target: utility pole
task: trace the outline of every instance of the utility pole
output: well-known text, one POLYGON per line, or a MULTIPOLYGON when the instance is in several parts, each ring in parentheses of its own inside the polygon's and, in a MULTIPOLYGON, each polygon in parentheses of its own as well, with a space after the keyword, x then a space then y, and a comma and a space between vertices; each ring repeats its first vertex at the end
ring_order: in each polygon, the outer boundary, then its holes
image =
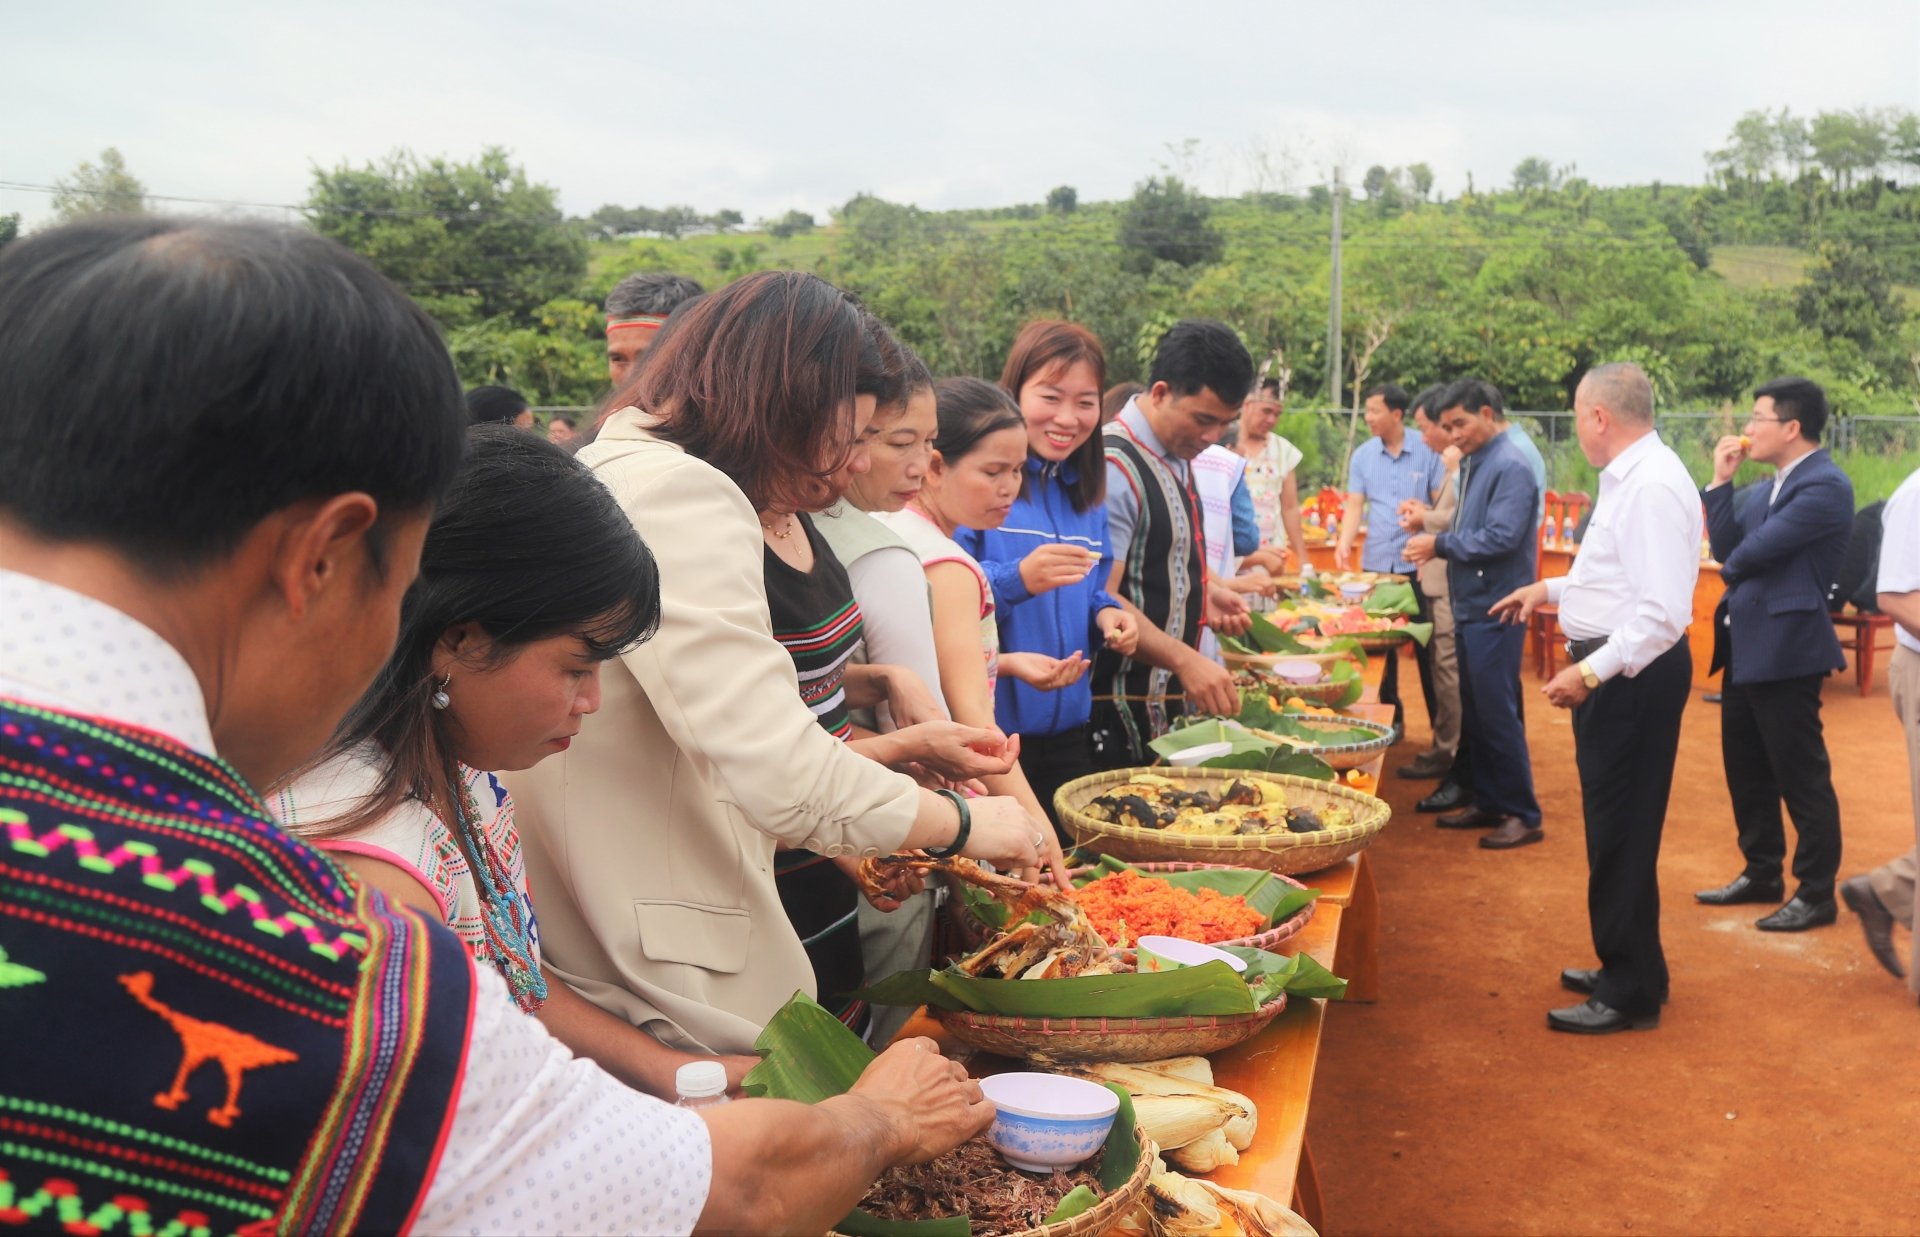
POLYGON ((1331 290, 1328 332, 1328 355, 1327 388, 1330 407, 1344 408, 1346 404, 1342 388, 1342 202, 1343 194, 1342 169, 1336 165, 1333 176, 1331 246, 1331 290))

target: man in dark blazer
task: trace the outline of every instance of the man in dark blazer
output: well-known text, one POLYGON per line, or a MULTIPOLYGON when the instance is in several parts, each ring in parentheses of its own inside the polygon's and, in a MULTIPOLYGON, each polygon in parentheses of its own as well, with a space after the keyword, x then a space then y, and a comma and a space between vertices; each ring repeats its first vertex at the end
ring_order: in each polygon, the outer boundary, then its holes
POLYGON ((1534 791, 1519 684, 1527 629, 1502 622, 1491 613, 1496 602, 1532 582, 1536 568, 1539 486, 1529 463, 1495 416, 1502 406, 1500 391, 1490 383, 1470 378, 1454 383, 1437 401, 1439 423, 1463 453, 1458 504, 1450 531, 1411 537, 1403 553, 1416 565, 1437 557, 1447 562, 1462 699, 1463 747, 1472 750, 1474 790, 1471 806, 1436 819, 1443 828, 1491 828, 1479 843, 1487 849, 1507 849, 1542 840, 1541 813, 1534 791))
POLYGON ((1799 885, 1792 899, 1756 923, 1765 931, 1798 931, 1835 922, 1834 889, 1841 851, 1839 810, 1820 718, 1822 682, 1846 664, 1828 613, 1826 594, 1848 545, 1854 511, 1852 483, 1819 444, 1830 411, 1821 387, 1803 378, 1780 378, 1759 388, 1745 435, 1723 437, 1714 449, 1714 482, 1702 492, 1711 547, 1727 590, 1716 614, 1712 670, 1726 669, 1722 715, 1722 752, 1745 868, 1730 884, 1694 895, 1708 905, 1777 902, 1784 896, 1785 833, 1780 810, 1783 799, 1797 834, 1792 870, 1799 885), (1730 479, 1745 458, 1776 466, 1771 492, 1759 493, 1736 514, 1730 479))

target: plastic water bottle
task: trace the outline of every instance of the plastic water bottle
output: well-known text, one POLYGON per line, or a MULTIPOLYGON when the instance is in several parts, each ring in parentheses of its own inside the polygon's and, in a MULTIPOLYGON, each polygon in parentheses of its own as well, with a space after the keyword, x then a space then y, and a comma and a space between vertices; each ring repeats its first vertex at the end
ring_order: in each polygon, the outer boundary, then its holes
POLYGON ((728 1103, 726 1071, 724 1065, 716 1060, 701 1060, 683 1064, 676 1070, 675 1081, 677 1096, 676 1107, 689 1109, 711 1108, 728 1103))
POLYGON ((1575 533, 1575 524, 1571 513, 1562 517, 1560 540, 1562 548, 1572 550, 1577 544, 1574 539, 1575 533))

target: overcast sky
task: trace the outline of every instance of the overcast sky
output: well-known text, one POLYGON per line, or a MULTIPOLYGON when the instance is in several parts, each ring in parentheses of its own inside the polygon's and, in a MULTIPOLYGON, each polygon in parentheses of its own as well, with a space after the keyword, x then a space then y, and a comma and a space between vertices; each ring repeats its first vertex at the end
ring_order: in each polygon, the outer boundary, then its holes
MULTIPOLYGON (((556 4, 339 0, 310 3, 10 3, 0 44, 0 181, 44 186, 113 145, 154 194, 278 203, 303 200, 313 167, 365 162, 397 147, 465 159, 500 144, 577 215, 608 202, 740 209, 751 219, 797 207, 821 214, 861 189, 934 208, 1039 201, 1054 184, 1074 184, 1085 201, 1125 196, 1139 178, 1181 163, 1167 148, 1198 140, 1184 169, 1212 193, 1318 182, 1338 160, 1355 181, 1368 164, 1429 163, 1444 194, 1504 183, 1518 159, 1538 153, 1600 183, 1698 181, 1707 151, 1747 108, 1920 107, 1920 0, 1511 2, 1337 3, 1079 0, 556 4)), ((0 212, 46 217, 46 194, 0 187, 0 212)))

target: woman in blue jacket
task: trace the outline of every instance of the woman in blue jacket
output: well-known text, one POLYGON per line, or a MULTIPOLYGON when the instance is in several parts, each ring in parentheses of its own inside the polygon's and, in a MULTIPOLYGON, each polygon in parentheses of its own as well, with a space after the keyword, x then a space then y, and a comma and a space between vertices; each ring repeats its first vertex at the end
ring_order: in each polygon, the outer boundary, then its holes
MULTIPOLYGON (((1104 352, 1098 339, 1081 325, 1051 320, 1029 323, 1015 339, 1000 382, 1016 398, 1026 422, 1029 448, 1022 491, 1001 528, 989 531, 959 529, 955 538, 983 567, 995 593, 1001 649, 1091 662, 1091 653, 1102 645, 1128 655, 1139 638, 1133 618, 1100 586, 1109 573, 1102 445, 1097 436, 1105 377, 1104 352)), ((1087 676, 1060 690, 1040 691, 1005 675, 996 686, 996 720, 1007 733, 1022 735, 1022 766, 1037 797, 1059 825, 1052 798, 1060 785, 1094 771, 1088 726, 1092 707, 1091 683, 1087 676)))

